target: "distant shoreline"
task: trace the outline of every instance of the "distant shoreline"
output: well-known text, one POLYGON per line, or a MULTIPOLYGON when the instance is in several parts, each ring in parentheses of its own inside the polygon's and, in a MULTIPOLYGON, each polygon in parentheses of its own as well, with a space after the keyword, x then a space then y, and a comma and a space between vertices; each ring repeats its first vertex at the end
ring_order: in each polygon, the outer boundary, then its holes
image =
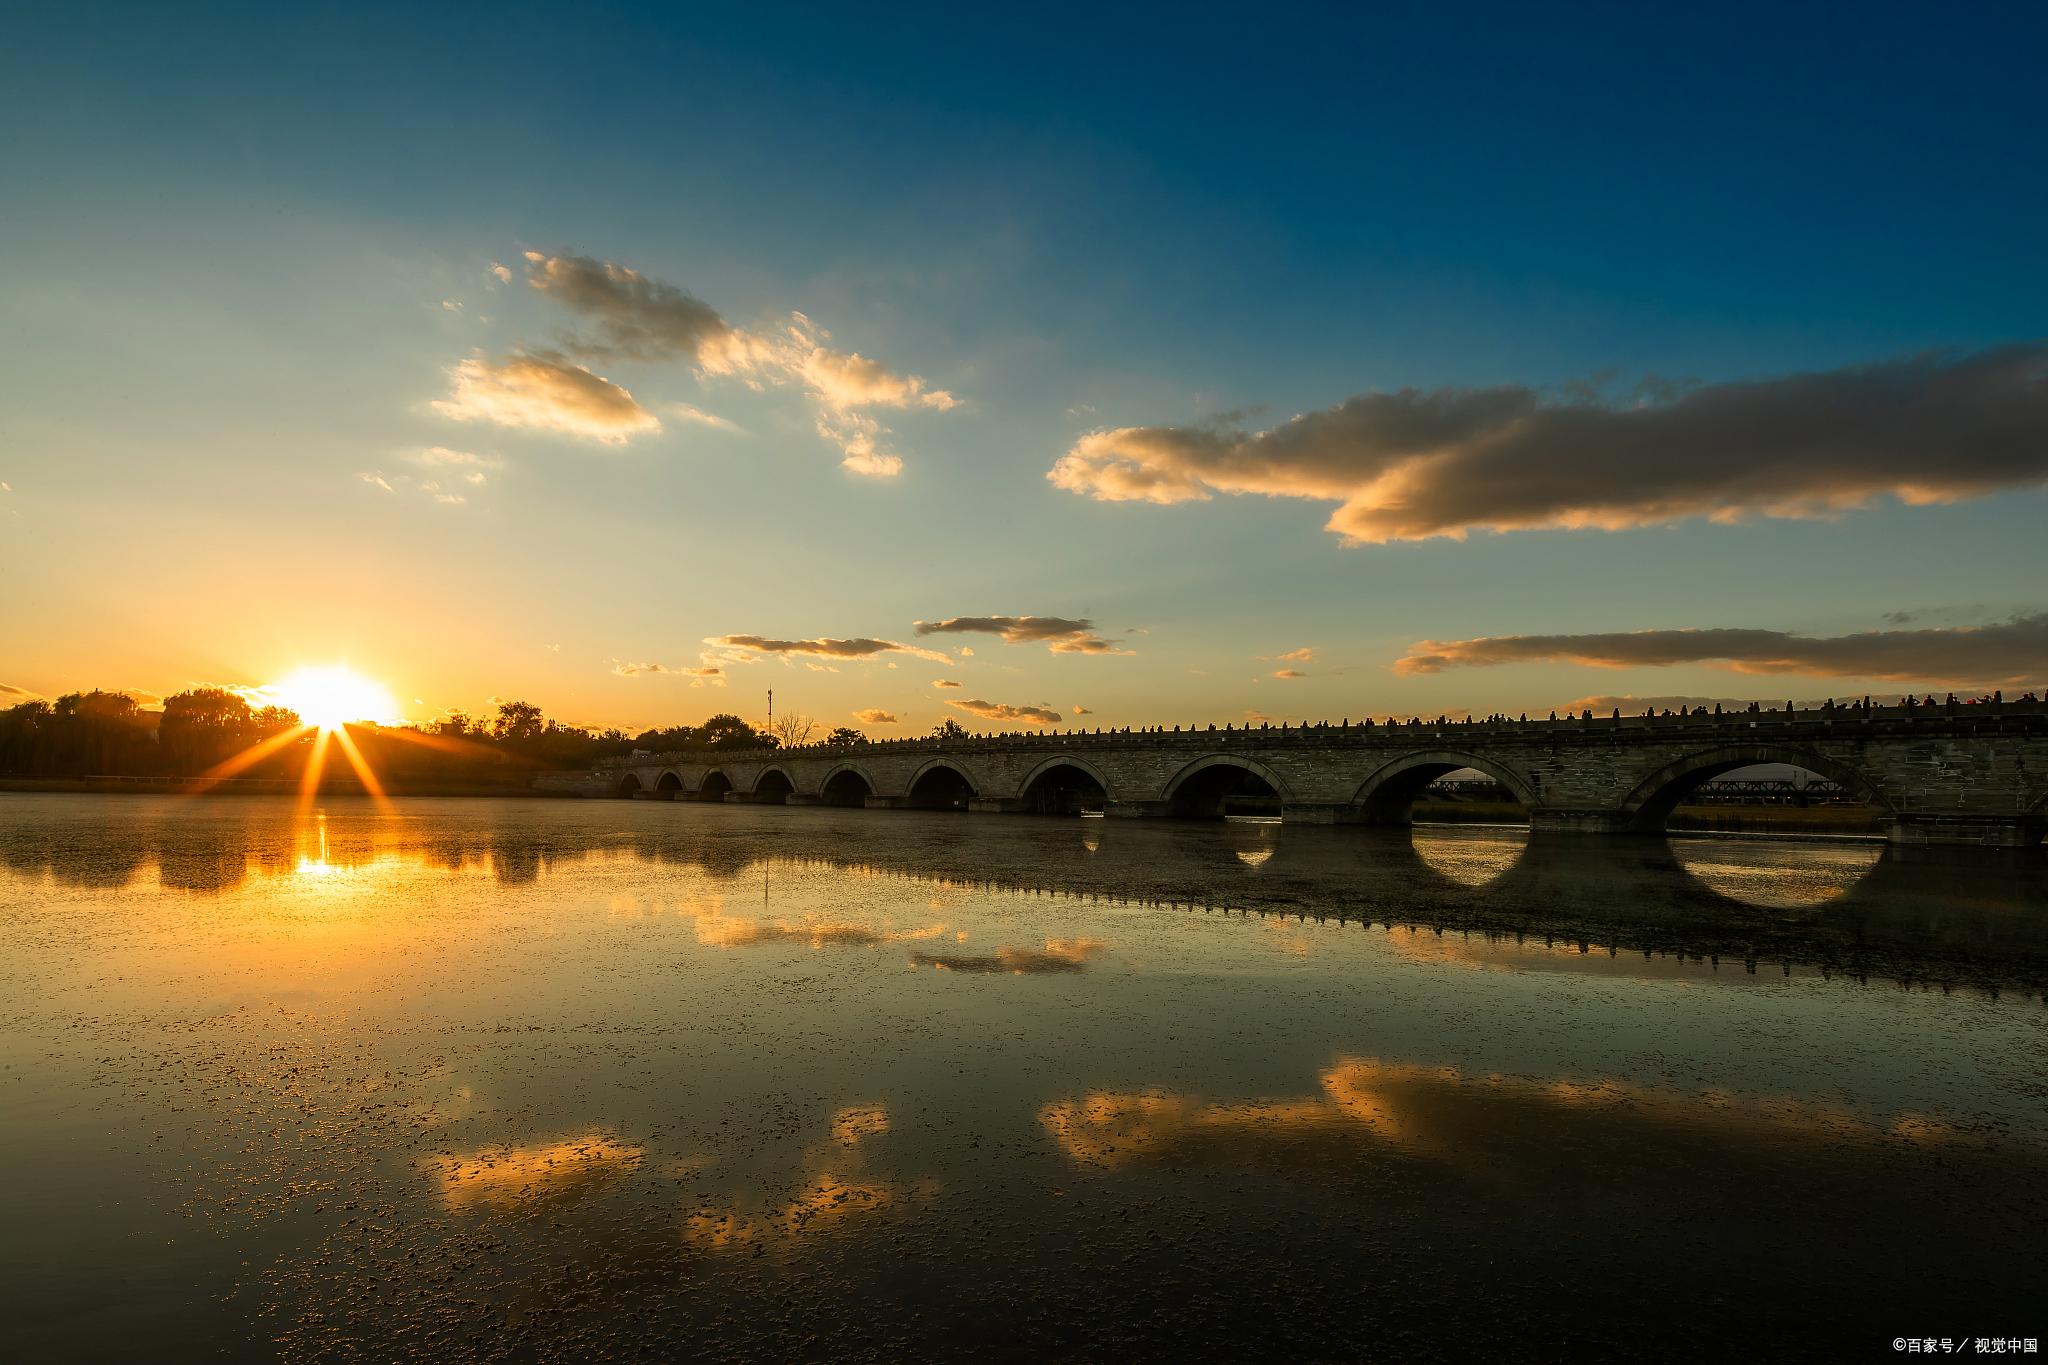
MULTIPOLYGON (((292 779, 232 779, 203 786, 191 779, 157 778, 85 778, 81 779, 0 777, 0 793, 37 794, 96 794, 214 796, 298 796, 299 784, 292 779)), ((472 797, 562 799, 582 799, 575 794, 532 787, 479 784, 438 784, 430 786, 391 788, 384 794, 394 798, 472 797)), ((324 783, 315 794, 321 797, 368 796, 368 792, 358 784, 324 783)))

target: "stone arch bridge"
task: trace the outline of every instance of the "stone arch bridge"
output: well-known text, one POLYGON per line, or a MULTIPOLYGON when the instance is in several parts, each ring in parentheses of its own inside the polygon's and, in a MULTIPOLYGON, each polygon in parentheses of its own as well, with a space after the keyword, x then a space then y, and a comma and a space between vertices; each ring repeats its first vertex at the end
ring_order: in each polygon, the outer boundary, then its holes
POLYGON ((1790 763, 1827 777, 1883 813, 1893 842, 2031 846, 2048 834, 2048 703, 2030 700, 1973 704, 1762 710, 1656 716, 1247 727, 1046 731, 725 752, 637 753, 601 762, 581 790, 627 797, 1055 813, 1098 807, 1108 816, 1213 818, 1248 796, 1276 805, 1283 820, 1316 823, 1406 824, 1414 799, 1436 778, 1468 767, 1486 774, 1520 799, 1536 832, 1654 833, 1690 789, 1725 772, 1758 763, 1790 763))

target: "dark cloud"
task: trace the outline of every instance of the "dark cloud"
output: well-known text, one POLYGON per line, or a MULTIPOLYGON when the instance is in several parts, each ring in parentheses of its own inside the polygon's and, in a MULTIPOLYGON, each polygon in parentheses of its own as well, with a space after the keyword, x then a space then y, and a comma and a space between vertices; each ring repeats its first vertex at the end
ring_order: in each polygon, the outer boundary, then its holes
POLYGON ((1110 655, 1131 655, 1134 651, 1122 649, 1096 632, 1094 622, 1084 618, 1075 619, 1043 616, 994 616, 957 617, 935 622, 917 621, 913 629, 919 637, 937 633, 971 633, 992 634, 1011 644, 1044 642, 1052 652, 1110 655))
POLYGON ((849 659, 867 658, 894 651, 937 662, 953 662, 947 655, 906 644, 865 637, 848 639, 822 638, 798 640, 773 639, 756 635, 730 635, 719 637, 707 637, 704 643, 721 648, 752 650, 763 653, 849 659))
POLYGON ((1887 494, 1909 504, 1935 503, 2048 482, 2048 344, 2037 341, 1973 353, 1930 353, 1835 370, 1647 393, 1634 403, 1614 404, 1583 394, 1548 395, 1526 386, 1361 394, 1259 433, 1229 423, 1184 427, 1127 427, 1085 435, 1047 474, 1057 486, 1100 499, 1178 503, 1228 491, 1339 502, 1326 527, 1357 543, 1542 528, 1620 529, 1690 518, 1809 517, 1859 506, 1887 494))
POLYGON ((1480 667, 1522 662, 1566 662, 1614 668, 1706 663, 1749 674, 1795 674, 1979 685, 2027 684, 2048 678, 2048 612, 1986 626, 1883 630, 1831 637, 1812 637, 1761 629, 1678 629, 1625 633, 1483 637, 1458 641, 1420 641, 1393 668, 1399 674, 1429 674, 1460 667, 1480 667))
POLYGON ((976 699, 948 702, 949 705, 988 720, 1019 720, 1038 725, 1059 723, 1062 719, 1061 715, 1045 706, 1018 706, 976 699))
POLYGON ((714 308, 675 286, 648 277, 622 265, 574 255, 551 256, 527 252, 529 285, 573 312, 597 322, 601 340, 577 343, 585 354, 623 356, 638 359, 685 358, 694 362, 708 349, 730 344, 734 332, 714 308))

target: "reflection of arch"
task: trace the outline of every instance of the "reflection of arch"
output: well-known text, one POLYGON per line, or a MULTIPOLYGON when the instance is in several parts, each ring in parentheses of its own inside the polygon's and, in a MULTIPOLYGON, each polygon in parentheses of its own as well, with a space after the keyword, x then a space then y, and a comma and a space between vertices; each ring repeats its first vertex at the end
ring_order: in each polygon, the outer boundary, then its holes
POLYGON ((762 803, 781 804, 795 791, 795 783, 786 772, 779 768, 767 768, 758 776, 752 793, 755 800, 762 803))
POLYGON ((1536 805, 1536 794, 1532 783, 1522 775, 1491 760, 1467 753, 1445 750, 1430 750, 1405 755, 1387 762, 1364 780, 1353 797, 1353 805, 1362 809, 1370 823, 1409 824, 1414 801, 1431 784, 1449 773, 1467 768, 1481 772, 1508 790, 1525 808, 1536 805))
POLYGON ((1101 771, 1085 759, 1068 755, 1055 755, 1039 763, 1020 785, 1019 796, 1026 810, 1048 814, 1076 814, 1085 809, 1101 808, 1108 800, 1108 781, 1101 771))
POLYGON ((971 778, 959 767, 947 760, 933 758, 917 770, 906 787, 906 798, 911 806, 936 809, 965 809, 968 802, 978 796, 978 789, 971 778))
POLYGON ((1232 755, 1209 755, 1187 764, 1169 781, 1163 793, 1173 815, 1186 818, 1221 818, 1226 800, 1235 795, 1269 795, 1283 802, 1292 799, 1287 785, 1278 773, 1256 760, 1232 755), (1263 785, 1265 793, 1257 791, 1263 785))
POLYGON ((821 785, 820 792, 826 804, 844 806, 863 806, 866 798, 874 794, 876 789, 872 779, 854 763, 841 763, 829 772, 821 785))
POLYGON ((1766 742, 1717 748, 1672 761, 1643 779, 1622 804, 1631 830, 1661 832, 1668 816, 1691 790, 1716 776, 1739 768, 1768 763, 1783 763, 1811 771, 1838 784, 1846 792, 1888 814, 1897 814, 1890 800, 1860 773, 1823 755, 1793 746, 1766 742))
POLYGON ((734 790, 734 785, 730 778, 720 770, 715 769, 706 774, 698 789, 698 799, 702 801, 722 801, 726 794, 734 790))
POLYGON ((631 799, 637 796, 642 790, 642 785, 637 775, 628 771, 619 782, 615 790, 615 795, 623 799, 631 799))
POLYGON ((673 800, 684 791, 684 786, 680 776, 672 770, 666 770, 657 778, 652 794, 656 799, 673 800))

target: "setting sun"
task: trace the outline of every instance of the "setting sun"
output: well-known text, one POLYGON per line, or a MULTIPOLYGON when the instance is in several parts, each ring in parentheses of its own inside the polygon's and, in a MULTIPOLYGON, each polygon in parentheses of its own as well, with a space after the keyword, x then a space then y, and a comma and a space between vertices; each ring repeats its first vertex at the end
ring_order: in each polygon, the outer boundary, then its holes
POLYGON ((304 667, 262 690, 279 705, 294 711, 306 725, 330 730, 349 722, 367 721, 388 722, 395 718, 396 706, 386 688, 344 666, 304 667))

